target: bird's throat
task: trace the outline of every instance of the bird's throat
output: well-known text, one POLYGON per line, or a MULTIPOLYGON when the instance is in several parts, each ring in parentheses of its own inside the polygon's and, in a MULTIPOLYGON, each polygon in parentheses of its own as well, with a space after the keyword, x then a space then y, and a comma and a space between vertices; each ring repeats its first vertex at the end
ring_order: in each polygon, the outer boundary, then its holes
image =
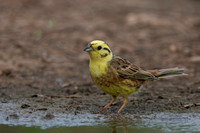
POLYGON ((89 70, 92 77, 99 77, 105 74, 106 74, 106 73, 108 69, 108 67, 107 62, 104 62, 92 61, 90 59, 89 70))

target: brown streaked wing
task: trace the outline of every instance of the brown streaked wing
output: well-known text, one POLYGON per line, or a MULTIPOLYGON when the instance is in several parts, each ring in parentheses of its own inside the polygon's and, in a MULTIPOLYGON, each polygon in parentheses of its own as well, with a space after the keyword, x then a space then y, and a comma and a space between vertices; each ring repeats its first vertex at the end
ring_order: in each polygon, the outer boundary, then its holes
POLYGON ((146 71, 142 70, 142 69, 135 65, 130 63, 128 60, 122 59, 122 58, 118 56, 114 56, 111 62, 110 63, 110 64, 116 71, 119 75, 120 77, 125 78, 131 79, 146 80, 151 80, 156 79, 156 77, 150 73, 146 71))

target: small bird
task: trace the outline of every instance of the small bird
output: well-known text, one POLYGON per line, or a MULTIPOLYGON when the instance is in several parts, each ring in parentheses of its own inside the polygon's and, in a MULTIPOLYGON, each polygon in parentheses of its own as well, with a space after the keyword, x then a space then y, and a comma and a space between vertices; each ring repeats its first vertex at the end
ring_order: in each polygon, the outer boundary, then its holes
POLYGON ((113 54, 109 47, 104 41, 99 40, 95 40, 91 42, 90 42, 84 50, 85 51, 89 53, 90 58, 89 69, 91 77, 96 86, 104 92, 112 96, 112 101, 108 104, 100 111, 97 112, 99 113, 104 112, 111 104, 117 100, 117 97, 121 96, 124 99, 123 104, 120 108, 116 114, 116 115, 120 115, 119 114, 124 107, 128 102, 128 95, 138 92, 138 90, 142 88, 144 84, 145 84, 149 81, 156 80, 160 78, 162 78, 174 76, 187 75, 184 73, 184 69, 174 68, 165 69, 153 70, 148 70, 146 71, 135 65, 130 63, 129 61, 113 54))

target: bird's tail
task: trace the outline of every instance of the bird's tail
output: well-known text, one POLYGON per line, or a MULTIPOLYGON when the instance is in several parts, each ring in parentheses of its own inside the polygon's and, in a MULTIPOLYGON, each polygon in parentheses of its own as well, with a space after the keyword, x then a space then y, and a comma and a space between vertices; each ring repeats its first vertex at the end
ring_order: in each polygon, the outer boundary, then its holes
POLYGON ((184 73, 184 70, 186 69, 182 68, 176 68, 178 67, 174 68, 163 69, 155 70, 148 70, 148 72, 149 72, 155 76, 155 77, 160 78, 164 78, 178 76, 188 75, 184 73))

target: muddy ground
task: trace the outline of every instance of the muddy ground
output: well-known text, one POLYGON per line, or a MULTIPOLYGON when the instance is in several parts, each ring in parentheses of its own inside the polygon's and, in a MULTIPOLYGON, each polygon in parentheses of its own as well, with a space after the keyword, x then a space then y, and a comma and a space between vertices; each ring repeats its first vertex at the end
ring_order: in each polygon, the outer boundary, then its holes
MULTIPOLYGON (((99 110, 111 100, 111 97, 102 92, 93 84, 88 71, 89 56, 83 50, 86 45, 92 40, 99 39, 106 41, 110 46, 114 53, 133 62, 144 69, 164 68, 175 67, 184 67, 188 76, 165 79, 153 82, 144 87, 140 92, 129 97, 129 103, 120 114, 139 114, 147 112, 200 112, 200 25, 200 0, 194 0, 127 0, 123 1, 119 0, 112 1, 104 0, 100 1, 86 0, 60 0, 56 1, 52 0, 3 0, 0 5, 0 105, 11 104, 17 105, 15 109, 22 114, 15 113, 11 114, 7 118, 19 118, 24 113, 29 113, 42 112, 47 115, 42 118, 48 119, 54 119, 54 113, 92 113, 97 110, 99 110)), ((118 110, 122 103, 120 99, 109 108, 105 114, 114 114, 118 110)), ((4 106, 1 110, 6 110, 6 106, 4 106)))

